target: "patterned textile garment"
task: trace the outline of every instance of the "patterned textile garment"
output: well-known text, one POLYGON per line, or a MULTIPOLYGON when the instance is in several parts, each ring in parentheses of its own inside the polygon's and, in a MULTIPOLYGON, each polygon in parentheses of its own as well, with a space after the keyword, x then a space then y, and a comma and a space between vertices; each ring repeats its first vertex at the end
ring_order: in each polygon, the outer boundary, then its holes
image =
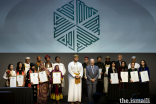
MULTIPOLYGON (((52 77, 50 78, 51 79, 50 81, 51 81, 51 96, 50 97, 53 101, 59 101, 59 100, 63 99, 62 88, 61 84, 53 84, 53 80, 52 77)), ((54 72, 60 72, 61 73, 61 81, 63 82, 63 75, 62 75, 62 72, 59 70, 58 71, 54 69, 51 74, 54 72)), ((51 75, 52 76, 52 75, 51 75)))
MULTIPOLYGON (((49 83, 49 80, 48 82, 44 82, 39 84, 39 89, 37 93, 37 100, 39 104, 46 104, 47 102, 48 93, 49 85, 48 87, 49 83)), ((47 77, 48 77, 50 73, 48 69, 44 68, 41 68, 39 71, 39 72, 44 71, 46 71, 47 75, 47 77)), ((39 64, 41 65, 44 63, 39 64)))

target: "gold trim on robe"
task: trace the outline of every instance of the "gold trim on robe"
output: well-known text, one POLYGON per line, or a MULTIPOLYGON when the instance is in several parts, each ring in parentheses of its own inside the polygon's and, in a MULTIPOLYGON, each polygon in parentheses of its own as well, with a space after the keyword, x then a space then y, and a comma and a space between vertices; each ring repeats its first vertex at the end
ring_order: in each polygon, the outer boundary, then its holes
MULTIPOLYGON (((79 79, 75 78, 75 84, 79 84, 80 82, 80 77, 79 79)), ((73 73, 78 76, 80 75, 77 73, 73 73)))

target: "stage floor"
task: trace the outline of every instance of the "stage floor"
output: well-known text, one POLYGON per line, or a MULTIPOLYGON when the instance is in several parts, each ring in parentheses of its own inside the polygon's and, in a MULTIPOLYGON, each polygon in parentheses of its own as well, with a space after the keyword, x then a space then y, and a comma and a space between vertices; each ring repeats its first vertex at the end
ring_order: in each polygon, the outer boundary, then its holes
MULTIPOLYGON (((119 101, 108 101, 106 100, 106 96, 103 96, 100 100, 100 104, 120 104, 119 101)), ((86 97, 82 97, 82 99, 81 104, 88 104, 88 98, 86 97)), ((64 104, 69 104, 71 103, 67 102, 67 96, 64 96, 64 99, 59 103, 64 104)), ((151 96, 150 100, 151 98, 150 104, 156 104, 152 102, 153 100, 153 96, 151 96)), ((52 102, 49 97, 48 102, 48 104, 52 104, 52 102)), ((146 104, 144 103, 142 103, 142 104, 146 104)), ((148 102, 147 104, 149 104, 148 102)), ((135 104, 136 104, 136 103, 135 102, 135 104)), ((140 104, 141 104, 141 103, 140 103, 140 104)))
MULTIPOLYGON (((119 104, 119 102, 117 101, 112 102, 114 101, 106 101, 106 97, 104 95, 100 100, 100 104, 104 104, 108 103, 113 104, 119 104)), ((86 97, 82 97, 81 101, 82 99, 81 104, 88 104, 88 98, 86 97)), ((67 96, 64 96, 63 100, 59 103, 64 104, 69 104, 71 103, 67 102, 67 96)), ((49 98, 48 100, 48 104, 52 104, 52 102, 49 98)))

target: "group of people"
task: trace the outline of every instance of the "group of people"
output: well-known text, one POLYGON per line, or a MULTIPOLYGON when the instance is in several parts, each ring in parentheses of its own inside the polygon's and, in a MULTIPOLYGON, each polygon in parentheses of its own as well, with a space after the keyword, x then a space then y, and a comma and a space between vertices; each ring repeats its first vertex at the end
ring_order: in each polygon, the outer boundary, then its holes
MULTIPOLYGON (((94 93, 105 94, 103 95, 107 96, 108 100, 119 100, 119 98, 131 98, 134 94, 137 96, 141 96, 145 98, 149 97, 149 81, 145 82, 142 82, 140 72, 142 71, 146 71, 148 72, 149 80, 150 78, 150 73, 146 63, 144 60, 141 60, 139 65, 136 61, 136 56, 132 56, 132 62, 127 66, 126 62, 122 60, 122 55, 118 55, 118 61, 111 61, 111 59, 108 55, 105 59, 106 59, 105 63, 101 62, 102 58, 101 56, 97 56, 97 60, 96 64, 94 59, 89 59, 89 57, 84 57, 84 62, 82 65, 79 61, 78 63, 79 56, 77 54, 73 56, 73 61, 68 64, 68 73, 69 71, 68 80, 69 85, 68 88, 68 101, 72 104, 77 103, 75 104, 79 104, 81 101, 82 96, 87 96, 88 98, 88 102, 92 102, 93 100, 92 98, 94 93), (139 81, 140 82, 133 82, 131 79, 130 71, 138 71, 139 81), (111 84, 111 78, 110 74, 112 73, 118 73, 118 84, 111 84), (122 79, 120 73, 123 71, 128 72, 128 83, 124 82, 122 82, 122 79)), ((25 63, 19 62, 18 61, 16 69, 14 72, 13 68, 14 70, 13 64, 9 64, 8 69, 4 74, 3 78, 6 79, 6 86, 10 87, 10 77, 18 75, 23 75, 24 77, 24 82, 22 86, 23 87, 31 87, 33 91, 33 95, 34 103, 42 104, 46 104, 49 95, 51 99, 54 104, 60 103, 59 101, 64 98, 63 97, 63 96, 64 78, 66 71, 65 67, 63 63, 60 63, 60 57, 56 55, 55 59, 56 63, 52 63, 50 60, 50 56, 46 54, 45 58, 46 62, 44 64, 41 60, 41 56, 37 56, 37 62, 35 63, 30 63, 30 57, 26 57, 25 59, 25 63), (30 73, 38 73, 42 71, 46 71, 47 76, 48 80, 47 82, 41 82, 39 79, 39 84, 33 84, 30 80, 30 73), (53 80, 52 73, 54 72, 61 72, 61 84, 53 84, 53 80)), ((17 87, 19 87, 18 84, 17 82, 17 87)))

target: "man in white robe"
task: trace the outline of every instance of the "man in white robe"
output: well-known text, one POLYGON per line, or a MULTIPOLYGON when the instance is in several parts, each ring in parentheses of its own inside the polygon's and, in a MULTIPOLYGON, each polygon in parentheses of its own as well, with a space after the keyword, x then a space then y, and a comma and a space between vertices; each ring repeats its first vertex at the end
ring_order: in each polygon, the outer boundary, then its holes
MULTIPOLYGON (((30 57, 25 57, 25 64, 24 62, 25 70, 25 75, 27 75, 27 72, 30 68, 30 57)), ((25 87, 28 87, 28 79, 26 79, 25 87)))
POLYGON ((82 90, 81 92, 82 86, 82 80, 81 80, 83 76, 83 67, 81 63, 80 62, 76 62, 78 61, 78 57, 80 57, 78 55, 74 55, 73 60, 73 61, 68 64, 69 77, 68 75, 69 82, 68 97, 68 102, 71 102, 71 104, 75 104, 73 103, 76 102, 76 104, 80 104, 78 103, 81 102, 81 98, 82 90))
MULTIPOLYGON (((66 72, 66 71, 65 67, 63 63, 60 63, 60 58, 61 57, 57 56, 55 58, 56 63, 53 64, 53 71, 56 65, 58 65, 60 70, 61 71, 63 76, 65 76, 66 72)), ((66 86, 65 85, 64 78, 63 80, 62 87, 66 86)))
MULTIPOLYGON (((132 56, 132 62, 136 63, 135 64, 134 68, 139 69, 140 65, 136 62, 136 56, 132 56)), ((131 67, 131 63, 129 63, 128 68, 129 70, 131 67)))
POLYGON ((25 70, 25 74, 27 74, 27 72, 30 68, 30 57, 25 57, 25 64, 24 62, 25 70))

